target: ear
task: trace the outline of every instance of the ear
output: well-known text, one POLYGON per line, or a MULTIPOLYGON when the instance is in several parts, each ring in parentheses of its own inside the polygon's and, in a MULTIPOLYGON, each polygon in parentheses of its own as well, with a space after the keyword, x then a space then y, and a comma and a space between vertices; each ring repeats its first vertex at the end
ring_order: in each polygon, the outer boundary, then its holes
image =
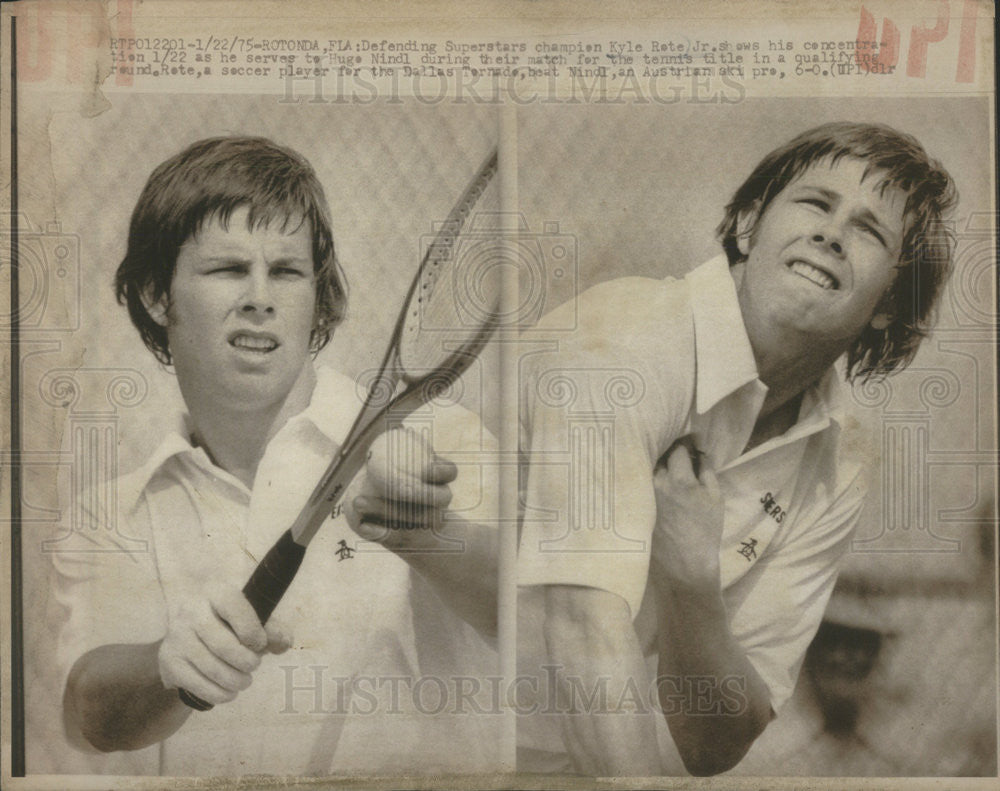
POLYGON ((751 207, 740 212, 737 221, 737 234, 736 236, 737 246, 742 256, 746 258, 749 254, 754 231, 759 219, 759 202, 755 201, 751 207))
POLYGON ((877 331, 885 330, 892 322, 894 317, 890 314, 885 312, 879 312, 873 316, 870 322, 870 326, 877 331))
POLYGON ((892 324, 896 317, 893 300, 893 294, 894 286, 890 285, 885 291, 876 307, 873 315, 869 322, 869 326, 876 331, 882 331, 892 324))
POLYGON ((153 298, 150 287, 141 292, 141 299, 145 308, 147 313, 153 321, 163 327, 167 327, 168 300, 167 295, 162 295, 158 298, 153 298))

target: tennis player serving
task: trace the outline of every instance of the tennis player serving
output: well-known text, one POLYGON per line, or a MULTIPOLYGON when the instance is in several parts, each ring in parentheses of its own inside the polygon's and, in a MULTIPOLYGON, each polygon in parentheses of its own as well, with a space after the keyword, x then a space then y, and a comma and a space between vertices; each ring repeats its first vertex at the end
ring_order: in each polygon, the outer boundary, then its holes
MULTIPOLYGON (((569 475, 553 464, 530 465, 525 513, 561 514, 560 519, 525 520, 521 543, 520 584, 544 587, 544 639, 550 665, 557 670, 566 770, 601 775, 715 774, 736 765, 791 693, 807 646, 817 629, 866 494, 861 464, 848 453, 836 362, 843 360, 848 382, 883 376, 906 367, 917 350, 951 266, 951 242, 943 221, 956 200, 952 179, 913 138, 882 125, 835 123, 810 129, 766 156, 736 192, 717 231, 725 253, 676 280, 622 279, 602 284, 579 296, 579 327, 551 356, 534 356, 521 407, 530 453, 551 452, 567 442, 569 419, 565 405, 536 385, 553 369, 575 378, 574 432, 588 410, 597 415, 609 398, 601 370, 631 371, 642 384, 641 395, 617 409, 611 446, 579 455, 569 475), (633 343, 654 333, 662 342, 633 343), (597 689, 604 695, 585 698, 578 693, 597 689), (585 503, 604 503, 593 514, 585 503)), ((552 327, 566 326, 565 317, 554 316, 552 327)))
MULTIPOLYGON (((472 771, 486 768, 480 724, 414 715, 404 686, 426 673, 443 678, 491 673, 494 654, 478 632, 489 634, 495 614, 493 539, 487 527, 458 520, 442 522, 458 470, 404 431, 412 464, 380 445, 372 449, 371 473, 344 504, 352 523, 339 515, 319 529, 294 584, 265 624, 240 589, 301 508, 341 446, 361 405, 353 379, 312 363, 345 315, 347 292, 335 255, 327 202, 313 169, 299 154, 262 138, 226 137, 198 141, 154 170, 133 212, 126 254, 117 272, 116 289, 148 349, 174 371, 188 414, 142 467, 117 481, 117 524, 109 513, 91 513, 93 552, 57 555, 60 600, 70 613, 60 637, 66 729, 80 749, 141 752, 129 770, 189 775, 308 774, 414 770, 417 741, 430 766, 472 771), (462 540, 463 553, 419 552, 444 539, 462 540), (179 698, 179 690, 208 710, 196 713, 179 698), (396 490, 406 490, 407 509, 392 507, 396 490), (363 512, 350 511, 355 498, 363 512)), ((463 410, 451 428, 436 417, 435 436, 479 436, 478 421, 463 410)))

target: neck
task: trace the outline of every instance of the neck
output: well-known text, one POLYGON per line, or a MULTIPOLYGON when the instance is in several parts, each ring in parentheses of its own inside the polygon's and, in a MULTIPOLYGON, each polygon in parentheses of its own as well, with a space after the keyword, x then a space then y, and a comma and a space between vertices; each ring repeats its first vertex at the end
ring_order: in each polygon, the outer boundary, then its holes
POLYGON ((824 367, 811 364, 800 357, 772 355, 764 358, 757 356, 759 377, 768 389, 746 448, 748 450, 788 431, 797 421, 804 391, 811 386, 825 373, 832 361, 824 367))
POLYGON ((815 384, 835 362, 836 357, 831 358, 809 351, 809 359, 804 359, 801 355, 771 354, 758 355, 755 347, 760 380, 769 388, 763 404, 760 415, 765 417, 793 401, 797 402, 804 391, 815 384))
POLYGON ((315 383, 315 373, 312 365, 306 365, 287 396, 280 402, 252 409, 232 409, 220 408, 218 403, 187 402, 193 426, 193 441, 204 449, 215 464, 235 476, 248 487, 252 488, 257 469, 269 442, 289 419, 303 410, 309 403, 315 383))
POLYGON ((742 265, 731 269, 737 288, 738 297, 747 333, 753 352, 760 379, 769 389, 761 410, 761 420, 791 403, 797 403, 802 393, 818 381, 845 351, 841 344, 833 344, 816 337, 793 333, 786 327, 782 327, 768 321, 754 321, 759 313, 746 304, 749 295, 740 287, 743 273, 742 265))

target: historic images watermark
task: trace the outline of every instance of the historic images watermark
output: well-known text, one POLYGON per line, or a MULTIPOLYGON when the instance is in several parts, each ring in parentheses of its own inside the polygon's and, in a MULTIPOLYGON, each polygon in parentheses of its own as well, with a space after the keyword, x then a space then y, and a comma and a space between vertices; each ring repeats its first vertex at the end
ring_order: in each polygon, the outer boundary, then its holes
POLYGON ((53 473, 64 477, 69 493, 68 510, 55 509, 23 497, 22 525, 58 525, 58 535, 42 542, 43 551, 89 551, 94 548, 87 533, 98 528, 118 535, 121 551, 146 551, 145 542, 136 542, 121 533, 117 518, 118 426, 121 410, 134 408, 145 400, 149 385, 141 372, 129 367, 50 367, 45 364, 47 354, 60 351, 70 334, 80 329, 83 308, 79 235, 66 229, 55 219, 42 223, 24 213, 4 216, 0 233, 0 280, 10 290, 15 276, 11 245, 16 226, 17 240, 17 302, 0 315, 0 333, 18 332, 21 351, 18 397, 66 414, 67 448, 22 448, 16 461, 28 475, 53 473))
POLYGON ((739 716, 748 706, 745 677, 700 675, 688 676, 662 675, 645 682, 628 677, 617 695, 610 694, 611 677, 598 677, 589 681, 574 675, 562 673, 559 665, 542 665, 538 675, 523 674, 510 679, 501 676, 367 675, 342 676, 324 665, 283 665, 284 697, 279 714, 340 715, 499 715, 513 713, 520 715, 629 715, 659 713, 669 716, 677 714, 692 716, 739 716), (555 693, 557 674, 562 684, 561 692, 555 693))

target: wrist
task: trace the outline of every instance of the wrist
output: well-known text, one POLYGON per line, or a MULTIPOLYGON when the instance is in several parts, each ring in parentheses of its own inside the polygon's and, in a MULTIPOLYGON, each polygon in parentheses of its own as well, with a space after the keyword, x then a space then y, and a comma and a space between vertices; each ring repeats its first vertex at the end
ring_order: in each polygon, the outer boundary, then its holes
POLYGON ((650 568, 650 573, 655 583, 661 586, 668 586, 678 592, 692 594, 709 594, 721 591, 721 569, 717 551, 697 553, 693 555, 676 552, 661 552, 652 556, 650 568))
POLYGON ((713 559, 704 559, 703 562, 686 564, 666 563, 656 564, 650 571, 654 577, 653 582, 662 592, 687 601, 699 601, 720 598, 722 591, 720 567, 717 556, 713 559))

